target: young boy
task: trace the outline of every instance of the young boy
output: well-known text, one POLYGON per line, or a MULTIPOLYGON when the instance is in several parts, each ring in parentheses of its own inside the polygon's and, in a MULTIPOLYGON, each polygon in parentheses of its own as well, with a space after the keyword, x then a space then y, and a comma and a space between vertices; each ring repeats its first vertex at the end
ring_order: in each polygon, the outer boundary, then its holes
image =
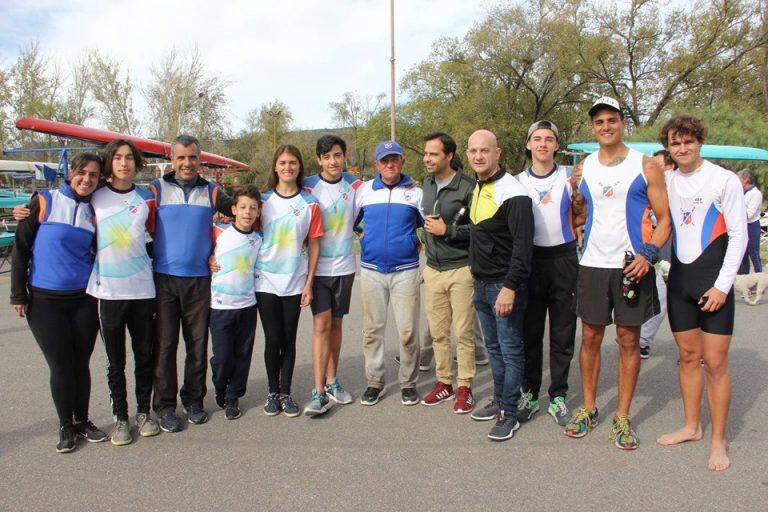
POLYGON ((234 221, 228 228, 214 227, 214 259, 221 268, 212 275, 210 326, 213 354, 210 361, 217 405, 225 410, 227 420, 234 420, 241 416, 238 399, 245 394, 252 355, 257 318, 255 290, 255 266, 262 239, 261 233, 253 229, 253 223, 259 219, 260 191, 253 185, 249 185, 235 193, 232 209, 234 221))

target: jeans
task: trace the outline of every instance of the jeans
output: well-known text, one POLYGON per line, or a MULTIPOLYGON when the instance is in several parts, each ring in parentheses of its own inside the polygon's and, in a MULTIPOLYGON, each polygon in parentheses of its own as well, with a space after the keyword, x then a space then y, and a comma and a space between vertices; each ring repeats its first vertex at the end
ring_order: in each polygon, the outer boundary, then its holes
POLYGON ((524 358, 523 325, 524 312, 527 304, 527 289, 522 286, 516 290, 514 309, 509 315, 503 317, 496 315, 495 306, 497 297, 502 288, 502 283, 489 283, 474 279, 474 303, 480 322, 486 346, 489 355, 494 384, 494 399, 500 402, 500 408, 508 416, 516 417, 525 363, 524 358))
POLYGON ((747 244, 747 248, 741 265, 739 270, 739 274, 748 274, 750 270, 750 260, 755 272, 762 272, 762 263, 760 257, 760 239, 761 229, 759 220, 747 224, 748 239, 747 244))

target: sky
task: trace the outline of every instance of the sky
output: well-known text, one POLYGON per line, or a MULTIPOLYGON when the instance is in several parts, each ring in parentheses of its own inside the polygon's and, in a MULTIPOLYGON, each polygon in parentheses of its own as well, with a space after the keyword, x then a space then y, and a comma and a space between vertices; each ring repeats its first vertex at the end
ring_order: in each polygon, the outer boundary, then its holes
MULTIPOLYGON (((92 49, 119 60, 142 85, 148 82, 150 70, 171 48, 186 52, 197 46, 208 73, 229 81, 227 115, 233 132, 241 129, 248 111, 276 99, 283 101, 292 111, 295 129, 326 128, 334 126, 328 102, 337 101, 344 92, 351 91, 363 96, 389 92, 390 53, 389 30, 389 0, 136 0, 132 1, 104 0, 0 0, 0 67, 6 68, 13 64, 20 48, 37 40, 43 52, 66 69, 73 60, 92 49)), ((412 66, 428 57, 433 43, 441 36, 463 36, 494 4, 494 0, 395 0, 397 82, 412 66)))

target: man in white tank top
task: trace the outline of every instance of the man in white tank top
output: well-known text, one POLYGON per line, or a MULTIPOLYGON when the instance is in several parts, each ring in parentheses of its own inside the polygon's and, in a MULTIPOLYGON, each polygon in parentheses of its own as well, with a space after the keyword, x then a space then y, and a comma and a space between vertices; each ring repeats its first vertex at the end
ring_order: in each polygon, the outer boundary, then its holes
POLYGON ((669 200, 674 232, 673 254, 668 284, 668 311, 671 329, 679 348, 680 360, 679 373, 685 420, 681 428, 658 439, 659 444, 666 446, 703 439, 700 404, 705 383, 699 362, 703 358, 712 431, 708 469, 721 472, 731 465, 726 451, 725 430, 731 394, 731 383, 728 365, 728 352, 734 325, 734 295, 732 287, 747 244, 747 233, 744 196, 741 185, 735 174, 701 158, 700 151, 707 130, 699 118, 683 115, 669 120, 662 129, 660 139, 680 168, 667 176, 669 200))
POLYGON ((667 240, 671 229, 663 171, 653 160, 623 144, 623 135, 626 125, 618 101, 609 97, 600 97, 589 110, 592 131, 601 148, 578 164, 573 174, 582 176, 573 204, 574 212, 582 217, 585 223, 583 256, 581 260, 577 288, 576 314, 582 319, 582 342, 579 356, 584 404, 575 413, 565 429, 566 436, 577 438, 585 436, 597 423, 596 394, 600 368, 600 352, 606 326, 615 322, 620 354, 618 385, 618 397, 611 438, 619 449, 632 450, 638 447, 638 438, 629 422, 629 411, 640 367, 639 335, 642 324, 660 311, 652 266, 658 259, 659 249, 667 240), (657 227, 653 231, 648 213, 652 210, 657 219, 657 227), (625 256, 632 253, 634 260, 625 266, 625 256))

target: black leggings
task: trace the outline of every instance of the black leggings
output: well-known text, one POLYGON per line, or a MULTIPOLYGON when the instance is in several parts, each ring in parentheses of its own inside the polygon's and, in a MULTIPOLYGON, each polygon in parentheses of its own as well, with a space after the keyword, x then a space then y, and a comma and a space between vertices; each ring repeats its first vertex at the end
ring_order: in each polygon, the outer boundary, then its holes
POLYGON ((300 305, 301 295, 297 295, 281 297, 271 293, 257 292, 257 304, 265 336, 265 352, 264 356, 268 379, 269 393, 275 393, 290 394, 296 354, 296 336, 301 309, 300 305))
POLYGON ((98 331, 97 300, 84 294, 73 297, 59 298, 39 297, 33 292, 30 296, 27 319, 31 330, 42 351, 50 370, 50 385, 53 401, 59 417, 60 427, 68 426, 75 422, 87 421, 91 384, 89 361, 93 351, 98 331))

